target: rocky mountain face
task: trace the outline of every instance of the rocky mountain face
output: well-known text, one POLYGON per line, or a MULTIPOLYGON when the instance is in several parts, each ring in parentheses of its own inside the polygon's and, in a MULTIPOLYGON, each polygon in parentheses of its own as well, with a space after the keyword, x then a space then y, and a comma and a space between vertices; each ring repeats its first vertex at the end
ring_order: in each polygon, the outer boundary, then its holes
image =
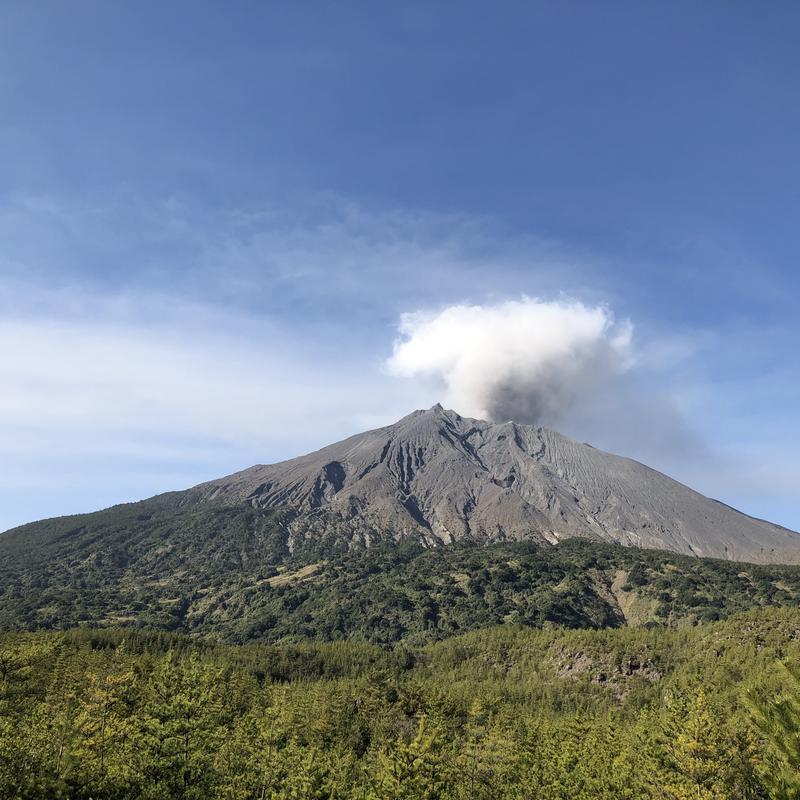
POLYGON ((426 411, 416 411, 392 425, 355 436, 308 455, 273 465, 259 465, 187 491, 180 500, 182 507, 214 503, 284 511, 289 550, 312 541, 342 545, 373 542, 378 539, 416 537, 432 545, 464 540, 482 542, 529 539, 544 544, 576 537, 672 551, 690 555, 746 561, 795 563, 800 561, 800 534, 746 515, 707 497, 636 461, 606 453, 545 428, 508 423, 496 424, 462 417, 437 405, 426 411))
POLYGON ((382 643, 435 640, 466 630, 504 623, 598 627, 626 624, 684 624, 766 604, 796 606, 800 601, 800 567, 776 565, 800 563, 800 534, 738 513, 634 461, 602 452, 543 428, 467 419, 437 406, 291 461, 251 469, 194 488, 86 514, 43 520, 0 534, 0 629, 141 625, 237 641, 295 641, 355 636, 382 643))

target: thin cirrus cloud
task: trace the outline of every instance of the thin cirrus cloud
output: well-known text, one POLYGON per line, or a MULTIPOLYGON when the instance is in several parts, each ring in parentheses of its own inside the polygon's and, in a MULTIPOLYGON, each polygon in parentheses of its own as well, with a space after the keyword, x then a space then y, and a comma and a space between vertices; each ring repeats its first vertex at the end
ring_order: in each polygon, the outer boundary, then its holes
POLYGON ((373 384, 366 369, 355 369, 346 359, 316 360, 310 354, 313 342, 295 342, 290 331, 266 320, 247 320, 242 314, 141 294, 137 299, 85 295, 64 305, 71 313, 55 313, 55 300, 36 290, 48 314, 5 314, 0 330, 0 530, 44 515, 76 512, 186 486, 259 462, 278 461, 357 431, 368 416, 403 412, 403 391, 391 393, 373 384), (90 302, 94 315, 72 313, 82 302, 90 302), (130 312, 132 305, 148 309, 144 316, 130 312))
MULTIPOLYGON (((350 320, 371 325, 377 317, 387 323, 402 311, 423 302, 460 299, 468 286, 489 297, 496 291, 496 282, 485 278, 492 274, 527 291, 533 285, 546 294, 585 285, 586 259, 577 259, 555 243, 533 237, 504 235, 490 219, 466 215, 394 210, 373 211, 331 195, 303 199, 287 208, 272 207, 209 209, 180 198, 127 201, 124 197, 101 208, 66 197, 17 197, 0 205, 0 234, 4 242, 0 270, 21 280, 22 299, 35 296, 28 290, 34 275, 52 291, 67 278, 71 287, 85 282, 90 299, 98 286, 118 304, 131 289, 136 300, 145 288, 147 294, 164 293, 209 306, 229 305, 274 318, 290 318, 295 328, 329 322, 345 309, 350 320)), ((67 302, 82 302, 78 292, 69 292, 67 302)))
POLYGON ((141 433, 166 433, 174 438, 191 437, 232 444, 269 441, 284 431, 286 416, 336 415, 360 390, 356 382, 348 391, 325 366, 304 361, 302 350, 291 352, 290 337, 273 329, 258 340, 237 327, 238 319, 231 317, 227 322, 216 320, 228 330, 206 330, 203 325, 172 322, 61 320, 27 318, 0 322, 0 340, 5 344, 0 355, 0 378, 7 390, 0 397, 0 415, 4 426, 27 430, 61 429, 92 434, 129 435, 134 442, 141 433))
POLYGON ((261 209, 210 213, 173 200, 154 205, 86 210, 54 200, 20 203, 0 216, 5 251, 0 266, 0 382, 0 528, 52 513, 78 511, 188 485, 256 463, 291 457, 362 429, 388 423, 415 408, 443 401, 465 414, 541 422, 600 447, 636 457, 730 503, 772 517, 771 508, 787 509, 777 520, 797 526, 786 480, 772 480, 764 463, 797 464, 788 448, 759 438, 760 419, 744 428, 737 424, 738 400, 753 387, 727 392, 722 406, 712 369, 740 352, 733 337, 709 336, 700 325, 665 324, 608 282, 598 291, 594 265, 546 241, 505 236, 482 219, 406 213, 370 213, 346 202, 318 202, 293 215, 261 209), (723 456, 730 430, 739 431, 747 461, 733 471, 723 456))

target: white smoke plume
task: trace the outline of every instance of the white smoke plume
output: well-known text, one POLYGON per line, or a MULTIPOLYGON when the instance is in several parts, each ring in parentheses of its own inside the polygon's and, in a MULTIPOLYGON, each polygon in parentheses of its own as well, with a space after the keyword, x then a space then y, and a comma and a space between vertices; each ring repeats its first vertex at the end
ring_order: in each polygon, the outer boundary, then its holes
POLYGON ((552 423, 572 409, 581 398, 589 398, 632 365, 632 325, 627 321, 617 323, 608 309, 601 306, 591 307, 577 301, 550 301, 524 297, 493 305, 454 305, 435 313, 418 312, 402 315, 399 336, 387 365, 390 373, 404 377, 426 376, 441 380, 445 388, 445 403, 464 415, 497 421, 513 420, 524 423, 552 423))

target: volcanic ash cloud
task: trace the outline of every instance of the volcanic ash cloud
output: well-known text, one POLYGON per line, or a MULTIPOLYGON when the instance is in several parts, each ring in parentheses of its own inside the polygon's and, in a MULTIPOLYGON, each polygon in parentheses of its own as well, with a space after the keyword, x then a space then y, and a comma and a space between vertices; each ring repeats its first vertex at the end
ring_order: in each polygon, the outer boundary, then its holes
POLYGON ((632 325, 626 321, 617 324, 608 308, 600 306, 591 307, 577 301, 547 301, 524 297, 518 300, 492 305, 453 305, 437 312, 414 312, 401 316, 400 336, 387 363, 390 372, 398 376, 436 378, 444 383, 446 404, 464 415, 497 421, 513 420, 525 423, 553 422, 602 386, 629 369, 632 364, 632 325))

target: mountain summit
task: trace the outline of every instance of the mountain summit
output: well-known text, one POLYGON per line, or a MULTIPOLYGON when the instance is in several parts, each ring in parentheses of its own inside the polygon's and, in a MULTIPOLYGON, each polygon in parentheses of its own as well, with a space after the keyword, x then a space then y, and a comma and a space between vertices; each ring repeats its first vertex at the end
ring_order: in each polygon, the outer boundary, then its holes
POLYGON ((143 625, 243 641, 359 636, 389 644, 410 636, 434 638, 505 621, 590 627, 639 623, 680 624, 766 603, 796 604, 800 595, 799 568, 727 562, 800 563, 800 535, 720 504, 635 461, 603 452, 544 428, 469 419, 437 406, 298 458, 249 469, 196 487, 90 513, 38 521, 0 535, 0 628, 46 628, 82 625, 143 625), (728 561, 703 561, 691 556, 714 556, 728 561))
POLYGON ((636 461, 597 450, 546 428, 509 422, 497 424, 463 417, 438 405, 414 412, 389 426, 359 434, 302 457, 271 465, 259 465, 187 491, 181 505, 215 503, 285 511, 288 548, 311 541, 333 544, 369 543, 386 538, 417 537, 432 545, 466 539, 481 542, 526 539, 552 544, 567 538, 579 537, 699 556, 763 562, 800 561, 800 534, 744 514, 709 498, 636 461))

